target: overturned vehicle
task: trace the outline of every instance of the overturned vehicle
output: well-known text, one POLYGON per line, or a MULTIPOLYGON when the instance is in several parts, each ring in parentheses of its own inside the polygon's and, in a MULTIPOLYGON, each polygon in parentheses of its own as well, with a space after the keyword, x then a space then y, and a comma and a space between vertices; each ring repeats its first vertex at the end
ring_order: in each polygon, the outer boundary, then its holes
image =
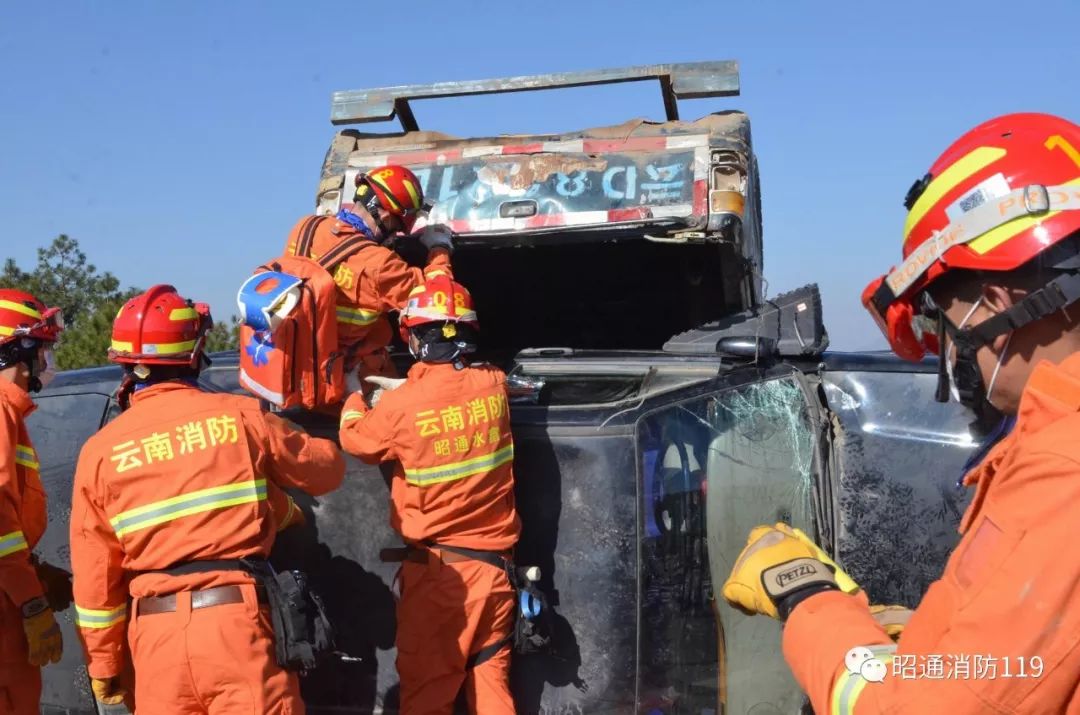
MULTIPOLYGON (((801 713, 807 704, 781 656, 779 624, 746 616, 727 606, 717 593, 753 525, 783 520, 809 533, 864 587, 872 602, 914 606, 943 567, 968 497, 956 483, 975 445, 967 415, 955 404, 935 403, 936 367, 902 362, 887 354, 830 353, 818 291, 812 284, 771 298, 762 294, 762 234, 759 182, 747 115, 729 110, 691 121, 678 120, 678 98, 737 95, 737 66, 718 62, 337 93, 332 109, 335 124, 400 118, 405 131, 372 135, 347 128, 336 135, 325 161, 316 205, 321 213, 337 212, 356 172, 390 162, 411 167, 435 205, 430 218, 455 230, 454 274, 476 297, 482 332, 482 358, 498 363, 510 376, 517 502, 524 527, 516 561, 538 567, 554 636, 548 652, 515 657, 511 682, 520 713, 801 713), (667 122, 638 121, 566 134, 459 139, 418 129, 410 100, 639 80, 656 79, 663 89, 667 122)), ((272 559, 278 568, 302 567, 324 599, 337 631, 338 656, 302 678, 303 695, 311 713, 397 713, 393 580, 398 565, 380 560, 380 551, 401 544, 388 524, 387 487, 380 470, 351 459, 344 487, 319 499, 296 495, 308 525, 283 532, 272 559)), ((82 440, 116 414, 114 369, 65 372, 43 394, 31 423, 49 490, 52 521, 38 554, 62 574, 67 567, 66 519, 75 455, 82 440)), ((61 664, 45 669, 45 710, 52 712, 95 712, 77 649, 69 647, 61 664)), ((219 355, 201 378, 207 389, 239 392, 236 355, 219 355)), ((68 643, 76 643, 71 608, 58 612, 68 643)), ((332 436, 332 428, 298 417, 313 432, 332 436)), ((394 355, 406 370, 408 352, 394 355)))

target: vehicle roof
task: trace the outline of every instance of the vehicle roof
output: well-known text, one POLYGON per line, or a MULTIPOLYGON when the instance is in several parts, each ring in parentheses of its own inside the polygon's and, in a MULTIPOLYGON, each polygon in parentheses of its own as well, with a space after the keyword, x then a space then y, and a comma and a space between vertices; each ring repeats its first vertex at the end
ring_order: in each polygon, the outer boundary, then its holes
MULTIPOLYGON (((72 387, 100 386, 102 390, 111 393, 116 387, 122 378, 122 370, 119 365, 107 365, 103 366, 59 371, 56 377, 40 394, 44 395, 67 390, 72 387)), ((236 367, 239 363, 238 353, 229 351, 208 354, 214 367, 236 367)))
MULTIPOLYGON (((936 360, 928 358, 919 363, 913 363, 900 359, 888 350, 873 351, 827 351, 818 358, 811 360, 790 360, 794 364, 798 364, 806 370, 805 363, 814 362, 828 370, 850 370, 918 372, 934 372, 937 368, 936 360)), ((70 389, 76 386, 99 386, 104 391, 111 393, 122 378, 122 369, 116 365, 60 371, 56 378, 41 394, 45 395, 70 389)), ((714 362, 719 358, 710 356, 677 356, 659 352, 639 351, 583 351, 574 353, 575 359, 584 357, 596 360, 608 360, 629 359, 638 362, 653 359, 664 361, 675 360, 682 362, 714 362)), ((217 352, 210 355, 213 368, 236 368, 240 362, 238 352, 217 352)))

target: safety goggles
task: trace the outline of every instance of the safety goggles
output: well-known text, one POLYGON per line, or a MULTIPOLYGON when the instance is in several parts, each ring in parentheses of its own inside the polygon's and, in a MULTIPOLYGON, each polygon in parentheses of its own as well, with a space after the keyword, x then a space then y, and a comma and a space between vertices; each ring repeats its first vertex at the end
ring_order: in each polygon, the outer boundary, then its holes
POLYGON ((891 299, 891 293, 883 289, 887 276, 881 276, 866 287, 862 296, 862 303, 886 338, 892 351, 900 357, 913 362, 921 360, 926 354, 938 354, 940 349, 940 327, 934 316, 925 312, 926 304, 917 305, 907 296, 897 299, 891 299))
POLYGON ((53 342, 57 341, 64 328, 64 323, 62 309, 58 307, 43 310, 40 320, 29 326, 22 326, 14 330, 14 336, 30 336, 53 342))

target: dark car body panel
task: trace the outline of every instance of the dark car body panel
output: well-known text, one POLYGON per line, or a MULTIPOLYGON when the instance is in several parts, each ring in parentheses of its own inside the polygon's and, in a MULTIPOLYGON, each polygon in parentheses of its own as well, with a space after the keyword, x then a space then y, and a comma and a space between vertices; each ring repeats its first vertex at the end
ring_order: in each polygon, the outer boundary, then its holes
MULTIPOLYGON (((562 357, 557 353, 520 361, 532 375, 548 374, 547 403, 512 405, 517 502, 525 530, 517 550, 518 563, 539 565, 554 615, 556 653, 516 658, 511 678, 520 713, 701 712, 717 708, 723 690, 728 712, 797 712, 804 702, 779 653, 779 628, 771 620, 746 618, 713 597, 752 524, 783 518, 817 536, 875 601, 915 606, 957 540, 956 527, 967 496, 955 486, 963 464, 974 448, 962 410, 932 401, 936 375, 929 365, 913 365, 874 355, 826 355, 819 361, 733 366, 718 360, 678 358, 648 353, 562 357)), ((309 526, 282 532, 271 558, 277 567, 303 567, 325 599, 339 633, 338 649, 359 661, 333 661, 301 680, 310 713, 397 712, 393 579, 398 565, 379 561, 380 549, 401 544, 388 523, 386 471, 350 458, 343 488, 319 498, 296 494, 309 526)), ((43 561, 69 572, 68 520, 73 473, 80 443, 114 413, 119 371, 110 368, 63 373, 41 396, 30 427, 40 453, 49 501, 50 527, 36 551, 43 561)), ((44 670, 43 712, 94 712, 70 606, 57 611, 67 644, 63 661, 44 670)), ((234 355, 219 355, 202 380, 207 389, 237 391, 234 355)), ((333 436, 336 424, 298 419, 313 434, 333 436)))

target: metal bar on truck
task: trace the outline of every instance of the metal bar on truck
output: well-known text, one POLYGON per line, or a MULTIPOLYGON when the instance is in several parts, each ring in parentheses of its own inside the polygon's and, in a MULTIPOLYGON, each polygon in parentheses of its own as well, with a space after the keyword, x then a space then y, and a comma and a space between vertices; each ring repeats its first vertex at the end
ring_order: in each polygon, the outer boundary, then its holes
POLYGON ((737 96, 740 90, 738 61, 709 61, 704 62, 646 65, 619 68, 467 81, 454 81, 359 90, 337 91, 332 96, 331 123, 337 125, 391 120, 397 117, 406 131, 414 131, 419 128, 409 104, 410 100, 468 96, 612 84, 653 79, 660 82, 667 120, 678 120, 677 100, 730 96, 737 96))

